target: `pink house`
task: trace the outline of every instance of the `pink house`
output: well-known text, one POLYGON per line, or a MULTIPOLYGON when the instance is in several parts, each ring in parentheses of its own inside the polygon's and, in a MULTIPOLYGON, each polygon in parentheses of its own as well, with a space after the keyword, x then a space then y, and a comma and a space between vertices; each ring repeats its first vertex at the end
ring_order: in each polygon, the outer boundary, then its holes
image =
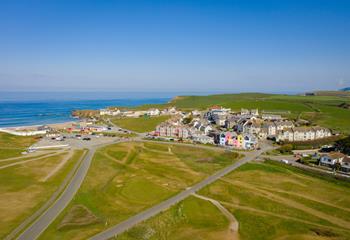
POLYGON ((243 147, 243 137, 242 135, 237 135, 234 139, 233 141, 233 145, 234 147, 239 149, 243 147))

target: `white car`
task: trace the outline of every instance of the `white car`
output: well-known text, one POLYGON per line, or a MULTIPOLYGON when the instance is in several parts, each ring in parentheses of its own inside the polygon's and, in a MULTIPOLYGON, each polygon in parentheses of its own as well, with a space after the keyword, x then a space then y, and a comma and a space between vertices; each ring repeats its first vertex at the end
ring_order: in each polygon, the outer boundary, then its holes
POLYGON ((281 162, 285 164, 289 164, 289 161, 285 159, 282 159, 281 162))

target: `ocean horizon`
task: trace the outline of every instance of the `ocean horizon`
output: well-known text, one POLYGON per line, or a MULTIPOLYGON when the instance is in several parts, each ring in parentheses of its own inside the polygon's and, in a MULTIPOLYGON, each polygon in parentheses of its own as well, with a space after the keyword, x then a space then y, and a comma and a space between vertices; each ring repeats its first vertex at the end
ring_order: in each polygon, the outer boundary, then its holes
POLYGON ((14 127, 40 125, 66 122, 76 120, 76 119, 71 116, 73 110, 78 110, 90 109, 95 110, 111 106, 132 107, 147 104, 164 104, 172 99, 171 95, 158 95, 141 94, 137 95, 133 94, 123 94, 115 95, 103 93, 96 94, 88 93, 17 93, 11 92, 4 94, 0 94, 0 127, 14 127))

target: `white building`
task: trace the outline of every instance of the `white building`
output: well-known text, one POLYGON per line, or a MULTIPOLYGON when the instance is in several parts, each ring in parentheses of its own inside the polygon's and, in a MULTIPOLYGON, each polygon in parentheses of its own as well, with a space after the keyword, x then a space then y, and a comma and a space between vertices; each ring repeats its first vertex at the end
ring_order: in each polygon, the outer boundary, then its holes
POLYGON ((268 138, 269 137, 276 136, 277 132, 277 129, 275 123, 271 122, 266 122, 263 124, 263 128, 265 128, 267 133, 268 138))
POLYGON ((342 161, 346 156, 343 154, 339 152, 331 152, 331 153, 323 155, 320 158, 319 164, 325 166, 333 167, 336 163, 342 163, 342 161))
POLYGON ((282 141, 286 141, 293 142, 294 140, 294 133, 292 128, 288 128, 290 129, 278 130, 277 133, 276 140, 277 142, 282 141))
POLYGON ((201 134, 194 134, 192 137, 193 141, 198 142, 204 144, 214 144, 214 139, 215 138, 211 137, 201 134))
POLYGON ((277 130, 276 142, 277 141, 291 141, 289 142, 296 141, 310 141, 324 138, 329 137, 332 135, 330 130, 325 128, 315 127, 314 128, 310 127, 296 127, 292 128, 286 128, 282 130, 277 130))
POLYGON ((345 156, 342 161, 341 164, 341 171, 346 172, 350 172, 350 156, 345 156))
POLYGON ((242 108, 241 111, 241 115, 246 115, 259 116, 259 112, 258 109, 252 109, 250 110, 242 108))
POLYGON ((330 130, 326 128, 318 127, 314 127, 313 129, 315 133, 315 139, 320 139, 324 138, 329 137, 332 135, 330 130))
POLYGON ((261 130, 261 123, 259 121, 255 120, 249 120, 244 123, 242 128, 242 132, 246 134, 251 134, 258 135, 261 130))
POLYGON ((281 130, 292 128, 294 127, 294 125, 292 121, 277 121, 275 122, 276 128, 276 130, 280 131, 281 130))
POLYGON ((191 132, 190 128, 184 125, 177 124, 166 122, 164 123, 162 123, 156 127, 155 134, 155 135, 163 137, 170 137, 186 139, 191 137, 191 132))
POLYGON ((294 129, 293 127, 294 137, 294 141, 311 141, 315 139, 315 134, 313 129, 308 127, 295 127, 294 129))
POLYGON ((265 120, 282 120, 282 119, 281 115, 269 114, 262 114, 262 119, 265 120))
POLYGON ((43 135, 47 133, 49 131, 47 130, 18 130, 2 129, 0 127, 0 132, 2 132, 18 136, 28 136, 43 135))
POLYGON ((148 110, 147 113, 149 116, 157 116, 161 114, 159 113, 161 113, 159 109, 153 108, 152 108, 148 110))
POLYGON ((101 109, 100 111, 100 115, 102 116, 104 115, 115 116, 120 114, 122 112, 118 109, 113 110, 109 109, 101 109))

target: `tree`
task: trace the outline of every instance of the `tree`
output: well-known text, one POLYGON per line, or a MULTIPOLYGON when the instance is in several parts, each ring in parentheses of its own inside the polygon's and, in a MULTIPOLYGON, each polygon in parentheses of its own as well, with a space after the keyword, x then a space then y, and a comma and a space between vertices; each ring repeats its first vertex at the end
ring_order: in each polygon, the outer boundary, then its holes
POLYGON ((292 144, 285 144, 279 148, 278 151, 282 154, 292 154, 293 146, 292 144))
POLYGON ((350 155, 350 135, 349 137, 336 141, 335 145, 336 149, 340 151, 345 154, 350 155))
POLYGON ((192 122, 193 118, 194 117, 191 116, 184 118, 182 122, 185 124, 188 124, 192 122))

